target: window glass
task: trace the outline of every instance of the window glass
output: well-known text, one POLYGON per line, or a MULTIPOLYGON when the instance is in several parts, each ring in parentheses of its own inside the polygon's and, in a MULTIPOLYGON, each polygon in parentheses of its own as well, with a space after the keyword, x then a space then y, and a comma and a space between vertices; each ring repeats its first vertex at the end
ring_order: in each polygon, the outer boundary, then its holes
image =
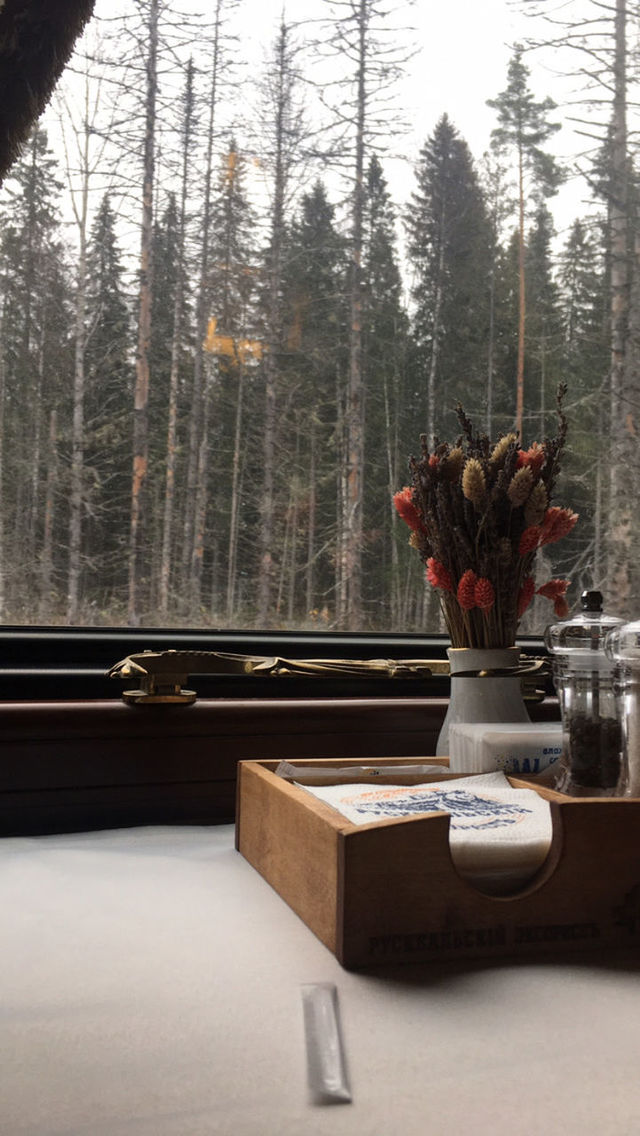
POLYGON ((520 631, 538 635, 566 602, 574 604, 583 588, 603 588, 609 606, 630 617, 639 588, 634 505, 638 492, 639 303, 633 82, 637 67, 637 17, 590 0, 387 5, 375 0, 215 0, 207 5, 177 0, 97 0, 95 13, 50 103, 0 192, 0 620, 6 624, 197 627, 435 633, 444 630, 432 561, 444 546, 454 589, 467 569, 493 584, 507 551, 497 529, 481 554, 464 542, 465 510, 495 520, 490 485, 484 502, 461 490, 465 454, 439 545, 398 514, 393 495, 420 480, 408 459, 443 461, 462 432, 459 403, 480 436, 475 449, 487 474, 494 445, 517 430, 524 458, 512 457, 510 471, 533 470, 528 494, 500 499, 524 521, 518 530, 539 528, 517 586, 529 591, 520 631), (529 491, 539 480, 536 444, 558 436, 557 391, 563 383, 567 438, 560 461, 533 508, 529 491), (548 510, 560 507, 565 522, 551 532, 548 510))

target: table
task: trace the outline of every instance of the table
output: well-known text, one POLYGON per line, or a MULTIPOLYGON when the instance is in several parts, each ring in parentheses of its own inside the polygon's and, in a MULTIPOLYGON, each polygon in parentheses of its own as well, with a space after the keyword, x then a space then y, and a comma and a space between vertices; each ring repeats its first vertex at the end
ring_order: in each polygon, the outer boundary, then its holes
POLYGON ((0 1130, 3 1136, 419 1136, 564 1134, 568 1136, 618 1136, 640 1132, 640 959, 630 956, 529 963, 516 962, 410 966, 349 974, 233 848, 233 826, 145 828, 32 838, 10 838, 0 842, 1 1039, 0 1130), (309 1102, 300 985, 327 981, 337 985, 353 1103, 320 1107, 309 1102))

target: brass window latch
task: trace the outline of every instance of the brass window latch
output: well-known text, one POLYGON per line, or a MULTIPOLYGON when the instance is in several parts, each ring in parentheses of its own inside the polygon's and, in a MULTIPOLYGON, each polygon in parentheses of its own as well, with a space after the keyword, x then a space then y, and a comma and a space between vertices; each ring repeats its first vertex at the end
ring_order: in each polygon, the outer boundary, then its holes
MULTIPOLYGON (((112 666, 107 673, 109 678, 137 681, 137 687, 123 691, 123 699, 128 705, 167 704, 188 705, 196 701, 197 691, 185 688, 190 675, 246 675, 280 677, 308 676, 329 677, 426 679, 435 676, 449 677, 449 662, 445 659, 413 660, 372 659, 362 660, 321 659, 287 659, 275 656, 259 656, 208 651, 170 650, 144 651, 129 656, 112 666)), ((545 691, 537 689, 538 682, 550 673, 548 659, 529 658, 517 667, 500 673, 521 677, 525 700, 541 702, 545 691)), ((465 677, 489 677, 489 672, 471 672, 465 677)))

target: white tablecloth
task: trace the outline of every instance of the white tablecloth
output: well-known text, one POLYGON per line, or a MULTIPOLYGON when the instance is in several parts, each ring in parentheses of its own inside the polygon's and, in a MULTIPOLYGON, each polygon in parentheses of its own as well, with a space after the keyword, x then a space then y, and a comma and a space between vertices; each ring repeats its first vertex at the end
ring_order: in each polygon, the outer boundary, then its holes
POLYGON ((160 828, 0 841, 1 1001, 0 1133, 4 1136, 337 1136, 456 1136, 460 1134, 637 1136, 640 1131, 640 962, 634 959, 530 964, 502 963, 411 967, 372 973, 348 973, 233 848, 233 828, 160 828), (353 1103, 325 1107, 309 1103, 300 984, 321 981, 337 983, 353 1103))

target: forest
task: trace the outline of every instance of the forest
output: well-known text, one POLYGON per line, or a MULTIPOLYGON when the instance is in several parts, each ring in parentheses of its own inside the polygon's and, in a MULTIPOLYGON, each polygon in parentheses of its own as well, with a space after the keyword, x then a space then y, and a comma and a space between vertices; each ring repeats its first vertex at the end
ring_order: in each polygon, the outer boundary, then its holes
MULTIPOLYGON (((640 616, 638 407, 640 384, 640 201, 633 79, 639 64, 638 7, 623 0, 518 1, 524 31, 488 98, 494 121, 489 149, 475 155, 448 113, 439 116, 407 168, 408 200, 397 204, 386 172, 387 155, 402 142, 403 112, 394 93, 412 51, 411 4, 398 3, 394 20, 381 0, 314 0, 276 18, 261 57, 242 58, 243 0, 214 0, 200 16, 167 0, 130 0, 95 16, 47 110, 0 190, 0 619, 4 624, 134 626, 433 632, 442 630, 437 602, 393 504, 421 438, 455 441, 457 403, 492 440, 516 428, 526 446, 555 433, 557 386, 567 383, 568 444, 557 489, 559 501, 579 514, 579 524, 538 571, 569 578, 572 606, 584 588, 601 588, 609 609, 630 619, 640 616), (567 106, 532 87, 531 66, 551 58, 573 92, 567 106), (569 177, 580 187, 575 219, 558 234, 553 199, 569 177), (585 145, 578 159, 558 158, 556 136, 569 117, 585 145)), ((538 634, 552 617, 548 604, 537 599, 521 624, 523 633, 538 634)))

